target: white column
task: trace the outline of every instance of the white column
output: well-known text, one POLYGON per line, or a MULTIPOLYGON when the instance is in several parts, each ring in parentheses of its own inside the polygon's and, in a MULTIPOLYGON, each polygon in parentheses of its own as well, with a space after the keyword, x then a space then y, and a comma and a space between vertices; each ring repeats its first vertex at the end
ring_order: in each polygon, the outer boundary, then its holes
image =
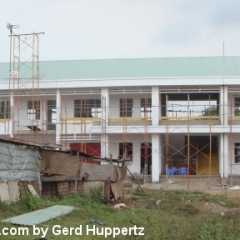
POLYGON ((224 150, 223 159, 223 176, 224 178, 228 178, 229 164, 229 142, 228 135, 226 134, 222 134, 224 135, 223 144, 224 142, 223 146, 224 150))
POLYGON ((224 123, 224 87, 222 86, 220 86, 220 97, 219 108, 220 124, 223 125, 224 123))
POLYGON ((59 88, 56 92, 56 144, 60 144, 61 143, 60 139, 61 131, 61 94, 59 88))
POLYGON ((101 157, 103 158, 107 157, 107 158, 111 157, 109 155, 109 136, 106 134, 102 134, 101 137, 101 157))
POLYGON ((159 125, 160 109, 159 91, 159 88, 157 87, 152 87, 152 125, 155 126, 159 125))
POLYGON ((223 109, 224 107, 223 112, 223 123, 224 125, 228 125, 229 108, 228 99, 228 88, 229 87, 225 86, 223 88, 223 109))
POLYGON ((109 107, 109 92, 108 88, 102 88, 101 93, 101 104, 102 109, 101 124, 102 129, 101 138, 101 157, 105 157, 109 158, 109 137, 106 132, 106 129, 108 125, 109 107))
POLYGON ((219 172, 222 179, 224 175, 223 171, 224 167, 224 135, 222 134, 220 134, 219 139, 219 172))
POLYGON ((159 134, 152 134, 152 182, 159 182, 159 178, 161 173, 161 139, 159 134))
POLYGON ((105 124, 107 127, 108 123, 109 109, 109 92, 108 88, 102 88, 101 92, 101 96, 102 110, 102 124, 105 124), (105 122, 105 123, 103 122, 104 120, 105 122))

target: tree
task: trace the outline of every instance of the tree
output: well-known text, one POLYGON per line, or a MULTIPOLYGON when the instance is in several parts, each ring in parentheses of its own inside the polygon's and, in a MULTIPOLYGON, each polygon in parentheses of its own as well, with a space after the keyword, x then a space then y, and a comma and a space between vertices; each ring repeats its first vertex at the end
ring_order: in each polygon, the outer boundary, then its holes
POLYGON ((218 115, 218 110, 216 106, 211 106, 209 107, 204 109, 203 112, 202 116, 214 116, 218 115))

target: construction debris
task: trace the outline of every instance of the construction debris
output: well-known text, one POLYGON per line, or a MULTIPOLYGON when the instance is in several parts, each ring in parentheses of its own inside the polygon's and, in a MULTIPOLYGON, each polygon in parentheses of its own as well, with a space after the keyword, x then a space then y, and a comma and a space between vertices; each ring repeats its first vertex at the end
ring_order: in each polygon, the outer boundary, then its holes
POLYGON ((114 207, 113 208, 118 210, 129 209, 126 205, 127 204, 121 203, 114 205, 114 207))
POLYGON ((172 179, 168 179, 167 183, 172 184, 174 184, 176 182, 172 179))
POLYGON ((240 190, 240 186, 236 186, 228 188, 228 190, 240 190))
POLYGON ((92 222, 90 223, 93 223, 95 225, 106 225, 106 223, 102 221, 94 219, 90 221, 92 222))

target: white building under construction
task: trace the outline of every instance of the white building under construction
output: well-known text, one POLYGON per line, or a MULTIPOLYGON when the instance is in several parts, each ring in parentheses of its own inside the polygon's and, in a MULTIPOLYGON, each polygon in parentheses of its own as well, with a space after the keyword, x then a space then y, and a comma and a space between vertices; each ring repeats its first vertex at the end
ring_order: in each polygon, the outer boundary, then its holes
POLYGON ((226 56, 212 57, 155 58, 137 59, 77 60, 55 61, 39 61, 37 52, 30 61, 22 61, 20 55, 13 53, 10 63, 0 63, 0 134, 7 137, 18 138, 36 143, 58 146, 63 149, 68 148, 81 151, 92 155, 116 159, 130 159, 129 167, 132 172, 150 175, 152 182, 158 182, 161 175, 165 175, 168 168, 174 167, 179 168, 183 166, 187 167, 189 175, 219 175, 223 178, 240 175, 240 57, 230 57, 226 56))

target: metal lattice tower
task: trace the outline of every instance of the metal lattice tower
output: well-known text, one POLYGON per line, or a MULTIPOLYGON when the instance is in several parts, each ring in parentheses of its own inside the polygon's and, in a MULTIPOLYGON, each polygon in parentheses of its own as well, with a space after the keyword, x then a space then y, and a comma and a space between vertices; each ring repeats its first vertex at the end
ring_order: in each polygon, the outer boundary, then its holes
MULTIPOLYGON (((40 106, 36 106, 40 99, 38 94, 39 90, 39 37, 43 32, 24 34, 14 34, 12 28, 18 25, 10 25, 9 23, 8 28, 10 31, 10 73, 9 80, 10 102, 11 113, 12 125, 11 137, 19 133, 21 128, 20 117, 20 108, 21 96, 26 96, 30 97, 32 102, 32 106, 40 110, 40 106)), ((33 125, 38 125, 38 123, 34 122, 33 125)))

